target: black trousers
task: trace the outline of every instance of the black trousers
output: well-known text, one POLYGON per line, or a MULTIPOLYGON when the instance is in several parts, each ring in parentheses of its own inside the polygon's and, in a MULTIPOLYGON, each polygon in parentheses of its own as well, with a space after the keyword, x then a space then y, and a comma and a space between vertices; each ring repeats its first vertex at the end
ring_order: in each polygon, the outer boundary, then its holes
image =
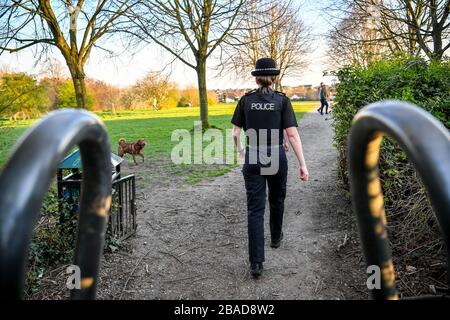
POLYGON ((286 155, 283 147, 281 147, 275 152, 279 152, 279 167, 277 172, 272 175, 261 175, 262 163, 252 164, 248 164, 248 151, 246 157, 246 161, 243 167, 243 174, 245 181, 247 199, 248 219, 248 234, 249 256, 250 263, 265 262, 264 247, 264 215, 266 200, 266 184, 268 188, 270 211, 270 230, 272 240, 278 240, 281 236, 284 211, 284 203, 286 195, 286 187, 288 167, 286 155))
POLYGON ((323 114, 323 109, 325 105, 326 107, 326 113, 328 113, 328 109, 329 105, 327 100, 323 98, 320 99, 321 105, 321 107, 319 109, 320 113, 323 114))

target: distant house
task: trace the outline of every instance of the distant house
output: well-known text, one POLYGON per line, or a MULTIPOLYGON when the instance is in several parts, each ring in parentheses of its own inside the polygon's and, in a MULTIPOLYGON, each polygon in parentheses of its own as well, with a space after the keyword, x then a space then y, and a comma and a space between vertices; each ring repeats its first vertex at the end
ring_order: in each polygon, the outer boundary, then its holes
POLYGON ((238 101, 242 93, 242 89, 226 89, 224 90, 216 90, 215 93, 219 102, 224 103, 234 103, 238 101))
MULTIPOLYGON (((306 85, 288 86, 283 86, 282 91, 293 101, 318 101, 318 87, 308 84, 306 85)), ((230 104, 235 103, 245 94, 250 91, 254 90, 254 88, 231 88, 227 89, 219 89, 215 90, 216 95, 219 102, 224 103, 230 104)), ((330 97, 333 93, 332 88, 330 88, 330 97)))
POLYGON ((298 93, 293 94, 290 98, 293 101, 302 101, 306 99, 306 96, 302 94, 298 93))
POLYGON ((233 92, 229 92, 225 97, 224 102, 227 103, 234 103, 238 101, 239 100, 239 96, 235 93, 233 92))

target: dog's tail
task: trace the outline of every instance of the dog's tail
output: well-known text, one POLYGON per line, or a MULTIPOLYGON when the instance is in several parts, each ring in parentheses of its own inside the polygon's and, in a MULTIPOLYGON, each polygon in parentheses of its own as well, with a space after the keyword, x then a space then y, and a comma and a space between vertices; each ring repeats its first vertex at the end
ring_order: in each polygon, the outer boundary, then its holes
POLYGON ((118 144, 121 145, 121 144, 126 143, 126 140, 124 138, 120 138, 122 139, 119 139, 118 144))

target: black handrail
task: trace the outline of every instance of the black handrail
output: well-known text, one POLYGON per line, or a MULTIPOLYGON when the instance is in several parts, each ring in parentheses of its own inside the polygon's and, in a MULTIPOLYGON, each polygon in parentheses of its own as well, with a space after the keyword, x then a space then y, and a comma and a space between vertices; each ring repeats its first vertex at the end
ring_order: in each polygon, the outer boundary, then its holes
POLYGON ((448 130, 437 120, 427 112, 416 106, 401 101, 386 101, 372 104, 359 111, 355 117, 350 132, 348 142, 348 160, 353 206, 358 218, 358 222, 367 265, 375 265, 381 268, 381 289, 373 289, 372 294, 375 299, 394 299, 398 298, 395 286, 395 277, 386 227, 387 223, 378 169, 380 146, 384 134, 396 141, 405 152, 419 174, 427 191, 436 216, 446 245, 447 255, 447 271, 450 279, 450 135, 448 130))
POLYGON ((0 173, 0 298, 22 298, 28 251, 34 226, 38 217, 44 196, 55 173, 59 163, 74 146, 79 145, 84 173, 80 203, 80 210, 74 264, 79 266, 81 274, 81 290, 73 289, 70 296, 74 299, 94 299, 95 295, 100 257, 102 252, 105 232, 111 199, 111 175, 110 146, 107 134, 101 121, 91 113, 79 110, 64 110, 50 113, 29 130, 17 143, 12 154, 0 173))

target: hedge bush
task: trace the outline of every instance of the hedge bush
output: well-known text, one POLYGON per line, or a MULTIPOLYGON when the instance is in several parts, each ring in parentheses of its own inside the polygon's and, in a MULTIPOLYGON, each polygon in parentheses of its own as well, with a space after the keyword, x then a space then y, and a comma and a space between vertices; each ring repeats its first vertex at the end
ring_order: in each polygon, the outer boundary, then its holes
MULTIPOLYGON (((429 285, 445 286, 445 257, 438 227, 423 187, 414 169, 401 149, 391 141, 384 139, 381 150, 380 163, 380 172, 388 217, 390 238, 392 245, 394 262, 402 281, 399 286, 406 295, 418 294, 428 290, 429 285)), ((358 67, 344 67, 336 73, 339 79, 333 112, 334 116, 335 143, 339 154, 339 173, 343 187, 348 189, 348 176, 346 158, 347 138, 353 117, 362 108, 372 102, 389 99, 396 99, 411 102, 430 112, 450 129, 450 65, 449 61, 439 62, 429 62, 419 58, 407 57, 395 57, 387 60, 375 62, 366 68, 358 67)))

